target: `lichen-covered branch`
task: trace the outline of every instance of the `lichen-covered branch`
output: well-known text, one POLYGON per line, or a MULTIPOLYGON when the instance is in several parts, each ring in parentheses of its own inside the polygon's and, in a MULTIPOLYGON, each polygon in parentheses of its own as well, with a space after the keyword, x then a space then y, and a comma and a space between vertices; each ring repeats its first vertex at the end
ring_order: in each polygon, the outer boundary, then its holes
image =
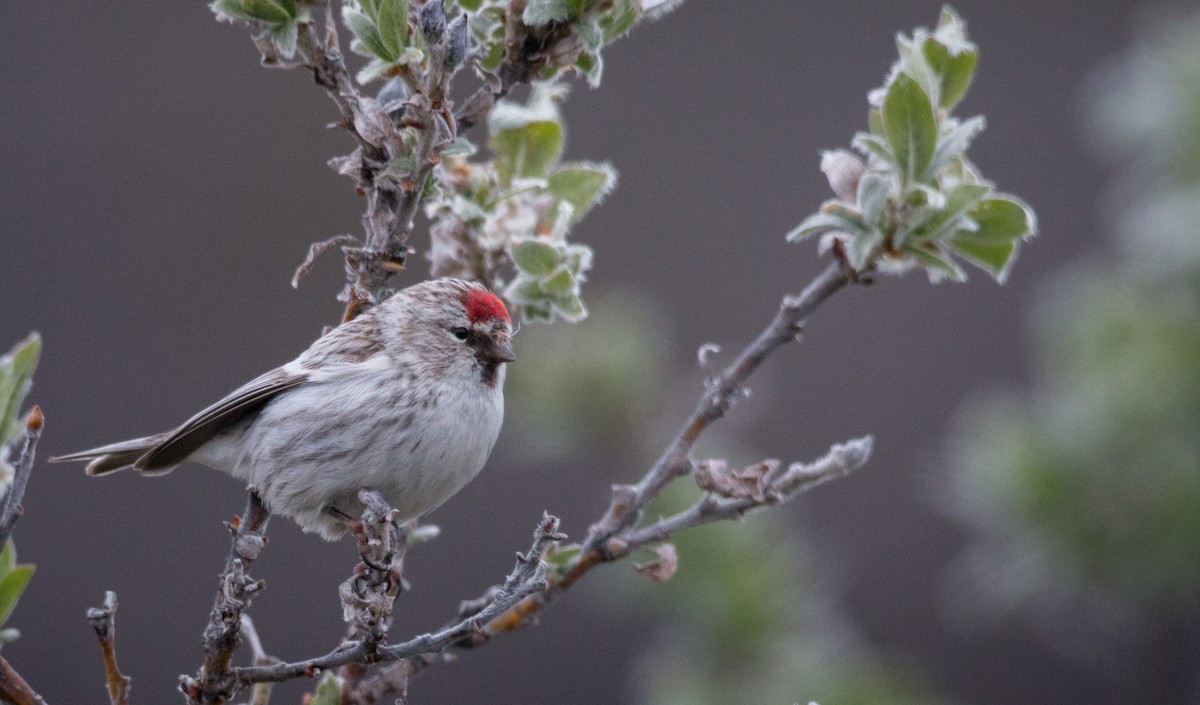
POLYGON ((558 530, 558 518, 545 514, 536 528, 532 545, 526 554, 518 554, 516 567, 483 608, 435 632, 420 635, 399 644, 378 647, 365 639, 348 642, 331 652, 322 656, 293 663, 284 663, 268 666, 254 666, 236 669, 235 673, 238 683, 243 686, 261 682, 277 682, 305 676, 313 677, 323 671, 352 663, 396 661, 439 652, 477 631, 484 625, 528 596, 546 588, 546 566, 543 559, 552 544, 566 538, 558 530))
POLYGON ((265 532, 270 516, 257 493, 250 491, 244 514, 227 525, 232 536, 231 547, 225 569, 220 577, 218 591, 203 638, 205 657, 204 662, 195 678, 180 676, 180 688, 193 705, 225 703, 236 690, 239 685, 231 665, 234 654, 241 643, 242 614, 253 596, 263 588, 263 582, 249 577, 249 570, 266 544, 265 532))

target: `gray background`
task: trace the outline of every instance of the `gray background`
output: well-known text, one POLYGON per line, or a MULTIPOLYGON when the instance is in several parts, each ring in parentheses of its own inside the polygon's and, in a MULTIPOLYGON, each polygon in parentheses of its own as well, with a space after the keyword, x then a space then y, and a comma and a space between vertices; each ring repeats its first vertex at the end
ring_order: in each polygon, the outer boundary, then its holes
MULTIPOLYGON (((167 428, 251 376, 291 358, 339 315, 340 265, 330 258, 295 292, 287 282, 309 241, 357 229, 362 203, 324 161, 351 148, 346 135, 325 128, 335 109, 304 73, 259 69, 246 29, 216 24, 203 2, 17 3, 0 8, 0 345, 39 329, 47 345, 32 397, 47 413, 41 457, 167 428)), ((879 448, 869 470, 811 493, 784 511, 810 528, 845 608, 888 660, 923 672, 943 695, 963 703, 1172 701, 1170 678, 1153 648, 1100 676, 1047 651, 1021 623, 964 631, 946 620, 937 580, 965 537, 936 507, 942 444, 957 404, 974 390, 1026 380, 1027 339, 1021 321, 1046 277, 1065 262, 1106 245, 1097 205, 1105 176, 1083 147, 1080 86, 1090 69, 1132 38, 1138 4, 1113 0, 1016 4, 962 0, 956 4, 982 51, 981 69, 961 112, 987 114, 988 129, 972 152, 987 175, 1036 206, 1043 235, 1025 250, 1007 287, 975 275, 967 286, 928 286, 919 275, 840 295, 813 318, 803 346, 785 350, 768 364, 732 426, 743 445, 786 458, 810 458, 836 440, 873 431, 879 448)), ((756 333, 784 291, 797 289, 820 265, 811 246, 787 246, 781 236, 828 195, 817 150, 841 146, 865 123, 865 91, 879 85, 894 56, 893 33, 936 22, 940 2, 692 2, 608 49, 602 89, 576 88, 567 104, 568 157, 610 160, 622 175, 618 190, 574 231, 597 250, 592 292, 632 286, 659 304, 669 322, 661 333, 688 384, 695 346, 710 339, 731 348, 756 333)), ((39 564, 33 583, 11 621, 26 634, 3 653, 52 703, 102 699, 102 665, 83 612, 111 588, 120 594, 119 650, 138 702, 172 702, 175 677, 198 666, 200 634, 228 542, 219 522, 242 509, 239 484, 210 471, 190 467, 155 482, 128 474, 91 481, 76 467, 38 465, 16 536, 22 558, 39 564)), ((513 442, 503 440, 481 478, 434 515, 445 534, 410 565, 416 591, 402 599, 395 635, 438 625, 456 604, 504 574, 543 507, 559 513, 574 536, 605 506, 608 483, 641 474, 595 453, 591 465, 528 465, 513 442)), ((416 702, 621 702, 643 624, 577 594, 547 610, 542 624, 419 677, 416 702)), ((292 658, 325 652, 343 632, 334 590, 352 563, 350 543, 327 544, 278 520, 257 571, 270 585, 251 610, 272 652, 292 658)), ((667 394, 664 433, 684 416, 686 406, 667 394)))

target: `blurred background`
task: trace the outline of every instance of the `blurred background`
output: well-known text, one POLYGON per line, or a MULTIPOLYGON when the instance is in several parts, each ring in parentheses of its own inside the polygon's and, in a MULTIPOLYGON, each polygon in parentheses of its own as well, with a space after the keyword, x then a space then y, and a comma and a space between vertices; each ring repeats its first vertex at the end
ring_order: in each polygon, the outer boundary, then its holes
MULTIPOLYGON (((626 564, 603 568, 544 613, 542 623, 419 676, 413 702, 646 703, 1200 703, 1200 46, 1200 13, 1177 5, 1109 0, 1019 3, 955 2, 982 54, 978 75, 959 112, 989 120, 971 155, 987 175, 1037 208, 1042 235, 1025 247, 1005 287, 978 273, 967 285, 930 285, 918 274, 839 294, 810 319, 803 344, 780 351, 753 381, 754 394, 709 436, 702 453, 737 461, 813 459, 834 442, 873 432, 877 450, 867 469, 807 494, 784 509, 680 537, 680 572, 667 584, 648 584, 626 564)), ((357 230, 362 203, 324 161, 351 148, 346 135, 327 128, 335 109, 303 73, 262 70, 246 29, 216 23, 203 1, 5 4, 0 11, 0 349, 39 329, 46 344, 31 396, 48 418, 39 453, 44 457, 168 428, 249 378, 294 356, 340 314, 341 265, 330 256, 294 291, 287 282, 310 241, 357 230)), ((609 483, 638 478, 693 405, 702 383, 694 352, 705 341, 736 351, 820 266, 813 243, 786 245, 782 236, 829 195, 817 151, 844 146, 866 123, 866 92, 880 84, 895 56, 894 33, 936 24, 940 2, 692 2, 607 49, 603 87, 576 86, 565 106, 569 159, 609 160, 621 174, 618 189, 573 232, 597 251, 584 324, 524 327, 509 381, 507 427, 483 475, 431 517, 444 534, 411 555, 393 637, 439 626, 459 603, 502 577, 545 508, 576 538, 606 507, 609 483)), ((104 698, 100 654, 83 612, 111 588, 119 593, 118 648, 136 702, 171 702, 178 673, 193 673, 201 661, 200 638, 229 541, 220 523, 243 509, 243 488, 216 472, 190 466, 162 479, 84 477, 78 466, 37 466, 15 536, 22 559, 39 567, 9 623, 24 634, 3 653, 51 703, 104 698)), ((343 634, 336 588, 356 560, 349 542, 328 544, 278 520, 256 572, 269 586, 250 609, 270 652, 290 660, 327 651, 343 634)), ((274 702, 297 702, 304 683, 279 689, 274 702)), ((427 276, 419 259, 405 281, 427 276)))

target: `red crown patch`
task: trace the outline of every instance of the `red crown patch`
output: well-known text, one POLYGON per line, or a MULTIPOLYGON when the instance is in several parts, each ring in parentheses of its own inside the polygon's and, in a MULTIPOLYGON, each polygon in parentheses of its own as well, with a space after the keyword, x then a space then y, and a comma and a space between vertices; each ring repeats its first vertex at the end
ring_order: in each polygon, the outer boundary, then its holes
POLYGON ((473 288, 468 291, 464 299, 464 303, 468 320, 473 323, 495 319, 510 321, 510 316, 503 302, 493 293, 484 289, 473 288))

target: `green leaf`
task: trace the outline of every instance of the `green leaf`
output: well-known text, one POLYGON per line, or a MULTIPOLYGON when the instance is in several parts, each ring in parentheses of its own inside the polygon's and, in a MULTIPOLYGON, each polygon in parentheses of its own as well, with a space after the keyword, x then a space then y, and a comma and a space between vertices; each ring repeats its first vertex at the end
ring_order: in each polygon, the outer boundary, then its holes
POLYGON ((481 5, 483 0, 457 0, 457 4, 465 10, 473 13, 478 11, 481 5))
POLYGON ((261 21, 275 23, 287 22, 293 18, 293 13, 289 13, 285 7, 274 0, 239 0, 241 4, 248 14, 261 21))
POLYGON ((994 198, 983 201, 970 211, 970 216, 979 226, 973 231, 964 230, 957 232, 950 243, 964 257, 993 274, 997 281, 1003 283, 1016 254, 1020 239, 1035 232, 1035 218, 1031 209, 1013 198, 994 198))
POLYGON ((967 90, 972 80, 977 62, 978 54, 974 49, 965 49, 956 54, 934 36, 924 41, 923 52, 925 59, 940 79, 940 106, 948 109, 957 104, 967 90))
POLYGON ((315 689, 309 705, 340 705, 341 701, 342 680, 333 669, 325 672, 315 689))
POLYGON ((915 241, 930 241, 944 238, 960 228, 961 219, 980 203, 991 191, 991 187, 986 185, 962 184, 950 192, 946 199, 944 207, 932 213, 911 231, 910 236, 915 241))
POLYGON ((488 126, 498 174, 502 188, 509 188, 514 178, 546 178, 551 168, 560 158, 563 142, 563 130, 556 101, 562 89, 543 84, 535 88, 526 106, 508 101, 499 101, 488 117, 488 126))
POLYGON ((606 43, 611 42, 625 34, 639 18, 641 10, 639 5, 632 0, 617 0, 611 10, 600 19, 600 24, 606 43))
POLYGON ((939 137, 932 157, 925 174, 925 178, 932 178, 942 166, 955 157, 961 155, 969 146, 974 137, 986 127, 984 116, 975 116, 961 123, 956 124, 939 137))
POLYGON ((869 171, 860 178, 856 196, 856 205, 866 223, 873 225, 878 225, 894 180, 883 174, 873 171, 869 171))
POLYGON ((861 153, 871 155, 888 164, 894 165, 896 160, 895 156, 884 138, 870 133, 858 132, 852 140, 852 146, 861 153))
POLYGON ((522 15, 522 21, 528 26, 538 26, 553 21, 562 21, 571 17, 571 10, 565 0, 529 0, 522 15))
POLYGON ((951 259, 923 247, 905 247, 903 251, 907 256, 911 256, 919 262, 926 268, 928 277, 933 284, 948 279, 952 281, 961 282, 966 280, 966 275, 960 266, 951 259))
POLYGON ((20 425, 17 416, 31 383, 31 379, 37 365, 41 349, 41 336, 35 332, 19 343, 7 354, 0 358, 0 443, 6 443, 18 432, 20 425))
POLYGON ((14 566, 0 581, 0 626, 5 623, 13 610, 35 571, 35 566, 28 564, 14 566))
POLYGON ((998 282, 1003 283, 1007 276, 1007 272, 1016 252, 1017 244, 1016 240, 985 243, 962 241, 955 240, 951 246, 963 257, 992 274, 998 282))
POLYGON ((811 215, 798 226, 787 234, 786 239, 790 242, 795 242, 817 234, 832 230, 842 231, 852 235, 863 234, 871 230, 864 223, 837 213, 830 213, 822 211, 811 215))
POLYGON ((587 311, 582 301, 577 295, 572 294, 554 301, 554 310, 566 321, 572 323, 577 323, 587 317, 587 311))
POLYGON ((893 80, 887 91, 882 108, 882 114, 887 141, 895 158, 896 165, 902 176, 902 183, 905 187, 925 172, 932 158, 937 139, 937 124, 929 98, 917 82, 906 74, 900 73, 893 80))
POLYGON ((408 40, 408 0, 382 0, 378 7, 378 34, 383 45, 388 50, 390 57, 399 57, 403 49, 407 48, 408 40))
POLYGON ((393 62, 397 57, 399 53, 392 53, 384 43, 376 26, 368 17, 346 6, 343 10, 343 20, 355 36, 363 45, 366 49, 385 62, 393 62))
POLYGON ((285 59, 292 59, 295 55, 297 46, 298 34, 298 24, 294 21, 290 21, 270 30, 270 35, 271 39, 280 55, 285 59))
POLYGON ((556 121, 530 122, 522 127, 502 130, 492 136, 492 148, 496 153, 497 171, 502 184, 509 186, 514 178, 544 178, 550 169, 558 160, 561 153, 563 138, 562 126, 556 121))
POLYGON ((550 274, 562 262, 562 255, 557 248, 550 244, 535 240, 528 239, 515 242, 510 248, 510 254, 514 263, 521 271, 533 276, 544 276, 550 274))
POLYGON ((881 108, 870 108, 868 114, 868 126, 871 134, 881 138, 885 138, 885 132, 881 108))
POLYGON ((987 243, 1015 240, 1033 233, 1033 221, 1032 212, 1023 204, 1011 198, 993 198, 979 202, 970 212, 970 216, 979 224, 978 231, 957 233, 954 240, 987 243))
POLYGON ((439 151, 442 156, 465 155, 469 156, 474 154, 477 150, 474 144, 462 137, 458 137, 439 151))
POLYGON ((8 574, 16 565, 16 551, 14 542, 10 539, 5 544, 2 551, 0 551, 0 578, 8 574))
POLYGON ((603 72, 603 57, 598 53, 590 53, 585 51, 580 53, 575 63, 575 67, 584 74, 590 87, 595 88, 599 87, 603 72))
POLYGON ((554 195, 570 203, 573 209, 571 222, 578 222, 590 208, 612 190, 616 183, 616 173, 609 164, 580 163, 563 166, 551 173, 548 179, 548 190, 554 195))
POLYGON ((604 44, 604 37, 603 32, 600 26, 595 20, 585 18, 573 21, 571 24, 571 28, 583 44, 585 50, 593 52, 598 52, 604 44))
POLYGON ((573 295, 577 288, 576 280, 566 268, 560 268, 540 283, 541 289, 551 298, 556 300, 573 295))

